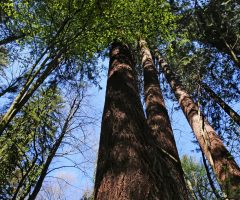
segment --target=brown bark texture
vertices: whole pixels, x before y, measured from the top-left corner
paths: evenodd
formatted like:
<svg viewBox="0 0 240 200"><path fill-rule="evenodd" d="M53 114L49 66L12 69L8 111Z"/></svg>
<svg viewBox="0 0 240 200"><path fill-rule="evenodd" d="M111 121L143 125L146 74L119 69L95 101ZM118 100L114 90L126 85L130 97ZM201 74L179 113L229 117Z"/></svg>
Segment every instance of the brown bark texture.
<svg viewBox="0 0 240 200"><path fill-rule="evenodd" d="M104 110L103 114L101 131L99 152L96 175L95 186L95 199L101 200L144 199L148 199L152 184L141 154L143 152L144 146L141 142L143 139L142 134L145 130L144 114L142 110L137 88L135 82L133 63L128 46L120 43L113 43L110 53L110 60L107 85Z"/></svg>
<svg viewBox="0 0 240 200"><path fill-rule="evenodd" d="M169 172L164 160L165 154L157 150L152 138L149 134L147 125L140 99L135 77L134 66L128 46L120 43L114 42L110 52L110 61L104 109L102 121L99 152L97 165L94 196L96 200L174 200L185 199L176 192L180 186L172 183L174 178Z"/></svg>
<svg viewBox="0 0 240 200"><path fill-rule="evenodd" d="M145 40L140 40L139 44L141 52L143 69L144 69L144 91L146 108L147 122L149 128L149 132L152 137L157 147L166 155L165 158L166 166L168 166L168 172L175 179L171 179L173 185L178 185L178 193L187 200L187 190L182 169L181 164L176 145L167 110L164 101L158 78L157 71L154 64L150 51ZM166 181L169 181L166 177Z"/></svg>
<svg viewBox="0 0 240 200"><path fill-rule="evenodd" d="M240 125L240 117L236 111L235 111L216 94L210 87L203 83L202 85L205 90L217 104L219 104L224 111L228 114L230 118L239 125Z"/></svg>
<svg viewBox="0 0 240 200"><path fill-rule="evenodd" d="M228 198L239 199L240 197L240 169L234 159L224 145L220 138L215 131L210 125L207 120L203 116L198 107L193 101L188 93L184 89L180 82L175 75L170 69L167 63L163 60L158 53L158 60L163 72L173 91L193 131L203 152L214 171L221 186Z"/></svg>

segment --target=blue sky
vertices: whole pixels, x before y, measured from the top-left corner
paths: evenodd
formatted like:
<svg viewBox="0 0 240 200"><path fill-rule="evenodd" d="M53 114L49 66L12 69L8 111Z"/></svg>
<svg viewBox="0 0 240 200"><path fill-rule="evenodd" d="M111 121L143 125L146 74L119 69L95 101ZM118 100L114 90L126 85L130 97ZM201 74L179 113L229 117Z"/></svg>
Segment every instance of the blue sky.
<svg viewBox="0 0 240 200"><path fill-rule="evenodd" d="M88 156L91 156L93 163L88 164L86 171L87 171L87 175L76 169L72 168L62 168L61 170L57 170L53 173L49 175L54 176L65 176L65 178L69 180L73 186L68 186L65 192L68 199L75 200L79 200L79 197L87 190L91 191L93 188L94 170L96 166L97 152L99 140L101 123L101 117L103 109L105 98L105 93L107 77L106 76L107 72L102 75L102 79L100 83L103 89L99 91L98 87L92 87L88 92L91 96L88 101L89 105L94 106L94 114L99 118L97 125L93 127L89 127L90 140L94 143L93 151L89 152ZM168 110L178 150L180 157L186 154L192 156L198 160L201 160L201 155L195 151L197 146L192 143L193 138L194 140L193 134L189 125L186 119L181 110L175 111L172 107L177 105L177 102L173 102L165 99L166 106ZM68 161L64 160L57 160L60 162L55 165L66 165ZM106 60L102 63L108 68L108 60ZM74 156L76 160L82 159L80 156Z"/></svg>
<svg viewBox="0 0 240 200"><path fill-rule="evenodd" d="M93 147L91 151L86 152L86 157L89 157L91 161L90 163L84 164L82 166L86 173L74 168L62 168L53 172L49 174L50 177L46 179L45 186L51 187L56 190L62 190L57 186L58 182L65 186L64 192L66 199L73 200L78 200L82 196L84 192L89 191L91 192L93 188L94 174L94 170L96 166L97 155L100 132L101 122L101 117L103 109L105 98L105 93L107 77L107 70L105 70L101 76L101 80L100 84L102 88L100 91L98 87L91 87L88 92L90 96L86 102L94 108L91 112L94 116L98 118L97 124L95 126L91 126L87 128L88 137L88 141L91 145ZM180 157L186 154L195 158L199 161L201 161L201 154L196 152L195 150L198 146L192 143L195 138L189 125L181 109L177 111L172 108L178 106L178 103L165 98L165 103L171 120L172 128L174 133L175 139ZM51 167L55 167L65 165L70 165L71 163L65 159L55 159L55 160ZM77 162L85 161L81 155L75 155L70 157ZM108 58L103 62L99 61L99 65L104 65L106 69L108 68ZM70 185L60 180L65 179ZM53 178L57 177L61 179Z"/></svg>

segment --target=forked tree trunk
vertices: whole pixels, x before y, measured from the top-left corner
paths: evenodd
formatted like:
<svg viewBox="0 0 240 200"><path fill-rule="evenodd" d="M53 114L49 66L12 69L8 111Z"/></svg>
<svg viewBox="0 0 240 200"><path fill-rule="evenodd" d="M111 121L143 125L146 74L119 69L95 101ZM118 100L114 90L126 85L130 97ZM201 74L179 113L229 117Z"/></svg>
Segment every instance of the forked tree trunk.
<svg viewBox="0 0 240 200"><path fill-rule="evenodd" d="M169 83L189 123L192 128L204 154L208 160L216 175L218 180L224 191L227 194L228 198L233 198L240 199L240 170L234 159L226 148L221 140L214 130L200 112L199 108L193 101L188 93L186 92L181 84L170 69L166 62L165 62L158 53L158 60L167 80Z"/></svg>
<svg viewBox="0 0 240 200"><path fill-rule="evenodd" d="M120 43L113 43L110 54L110 60L104 110L103 114L100 141L98 160L96 173L95 186L95 200L175 200L179 200L184 199L182 195L176 192L181 185L176 185L171 179L175 179L169 171L165 161L167 155L159 151L150 134L149 134L135 79L133 63L128 46Z"/></svg>
<svg viewBox="0 0 240 200"><path fill-rule="evenodd" d="M224 111L228 114L230 118L239 125L240 125L240 117L237 112L236 112L215 93L210 87L203 83L202 85L205 90L217 104L219 104Z"/></svg>
<svg viewBox="0 0 240 200"><path fill-rule="evenodd" d="M143 69L144 69L144 90L146 107L147 121L150 130L149 130L152 137L155 142L156 146L166 154L165 161L168 168L169 174L165 174L168 176L171 175L174 179L166 179L166 181L173 181L172 184L179 186L175 188L177 193L184 199L188 199L187 190L179 157L169 118L168 114L161 91L156 69L149 49L145 40L140 40L139 44L141 52Z"/></svg>

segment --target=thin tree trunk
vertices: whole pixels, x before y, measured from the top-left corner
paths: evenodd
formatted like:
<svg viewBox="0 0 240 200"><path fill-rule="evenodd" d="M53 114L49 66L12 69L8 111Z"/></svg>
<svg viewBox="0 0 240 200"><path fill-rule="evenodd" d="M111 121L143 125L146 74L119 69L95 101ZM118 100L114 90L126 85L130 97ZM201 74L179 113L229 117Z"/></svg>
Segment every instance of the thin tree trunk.
<svg viewBox="0 0 240 200"><path fill-rule="evenodd" d="M198 200L197 196L194 191L191 183L188 179L185 179L185 180L187 184L189 193L190 193L193 200Z"/></svg>
<svg viewBox="0 0 240 200"><path fill-rule="evenodd" d="M20 80L21 82L22 77L21 77L17 78L17 79L12 82L14 83L12 83L5 88L6 89L1 89L0 93L0 97L4 96L6 93L12 92L16 91L18 87L17 84L19 84Z"/></svg>
<svg viewBox="0 0 240 200"><path fill-rule="evenodd" d="M35 185L34 189L28 199L29 200L34 200L37 196L42 186L42 184L48 172L48 169L58 149L61 144L64 137L68 131L69 125L80 105L80 102L76 103L77 102L77 98L76 97L72 104L69 112L67 117L65 121L60 135L56 142L54 144L49 154L38 179L36 184Z"/></svg>
<svg viewBox="0 0 240 200"><path fill-rule="evenodd" d="M14 193L12 200L16 200L18 194L20 190L23 185L25 180L28 176L31 171L34 167L37 160L37 157L35 157L31 165L27 170L26 172L23 176L18 184L17 188Z"/></svg>
<svg viewBox="0 0 240 200"><path fill-rule="evenodd" d="M15 116L19 111L22 108L32 95L39 87L54 69L58 66L59 62L59 60L58 60L61 55L61 53L59 53L48 65L46 69L44 71L38 78L32 86L33 87L29 88L31 84L34 80L35 79L31 78L31 81L25 85L16 98L8 110L1 119L0 122L0 136L2 135L4 130L6 129L8 125ZM35 78L40 72L40 68L37 73L36 76L34 75Z"/></svg>
<svg viewBox="0 0 240 200"><path fill-rule="evenodd" d="M145 40L140 40L139 44L141 51L142 59L142 63L144 70L144 90L146 107L147 121L150 131L150 133L157 146L165 152L169 156L166 156L166 164L168 167L169 172L174 179L166 179L166 181L173 181L171 185L176 185L180 186L172 189L172 192L176 192L184 199L188 199L187 189L185 184L183 172L175 141L172 130L168 114L161 91L156 69L149 49ZM166 176L169 176L168 172Z"/></svg>
<svg viewBox="0 0 240 200"><path fill-rule="evenodd" d="M192 128L204 154L209 162L215 173L224 191L228 196L230 198L240 198L240 170L234 159L226 148L221 140L214 130L209 124L207 120L203 116L200 111L199 107L195 104L188 93L186 92L181 84L170 69L166 62L165 62L158 53L158 58L159 64L164 72L165 76L171 87L189 123Z"/></svg>
<svg viewBox="0 0 240 200"><path fill-rule="evenodd" d="M240 66L240 61L235 52L234 53L234 49L232 49L230 45L229 45L225 39L223 39L224 43L224 44L226 47L228 54L239 68Z"/></svg>
<svg viewBox="0 0 240 200"><path fill-rule="evenodd" d="M24 38L26 35L25 34L21 34L19 35L14 35L8 36L8 37L1 40L0 41L0 46L3 45L16 41L16 40Z"/></svg>
<svg viewBox="0 0 240 200"><path fill-rule="evenodd" d="M233 120L235 122L239 125L240 125L240 116L226 103L208 86L206 84L202 83L202 85L206 92L213 98L215 102L219 104L221 107Z"/></svg>
<svg viewBox="0 0 240 200"><path fill-rule="evenodd" d="M34 200L37 196L37 195L39 192L42 186L42 184L47 174L48 169L56 153L58 148L60 145L65 134L61 134L61 135L56 142L53 147L49 154L49 155L44 165L40 175L35 186L33 191L29 197L28 199L30 200Z"/></svg>
<svg viewBox="0 0 240 200"><path fill-rule="evenodd" d="M210 171L208 166L203 152L202 151L201 149L203 162L205 168L205 172L206 171L209 182L210 185L214 194L217 199L221 199L221 196L219 195L217 190L214 184L214 180L213 182Z"/></svg>

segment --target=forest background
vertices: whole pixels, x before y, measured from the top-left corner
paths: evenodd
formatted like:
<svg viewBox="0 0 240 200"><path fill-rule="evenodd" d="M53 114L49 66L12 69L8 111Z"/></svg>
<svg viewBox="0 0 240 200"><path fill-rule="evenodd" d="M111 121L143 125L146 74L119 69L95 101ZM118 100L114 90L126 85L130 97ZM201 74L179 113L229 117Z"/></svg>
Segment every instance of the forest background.
<svg viewBox="0 0 240 200"><path fill-rule="evenodd" d="M99 0L81 1L70 0L53 1L19 1L3 0L0 7L1 38L0 43L0 100L1 104L0 139L1 148L0 153L0 198L5 199L37 198L42 199L67 199L92 198L98 148L101 118L103 108L109 58L109 47L116 40L130 45L136 66L137 83L144 106L143 72L138 41L140 37L146 39L153 55L155 48L159 51L198 106L215 130L235 160L239 165L239 125L240 121L238 112L240 92L239 88L240 24L240 6L237 0L221 1L145 1L103 1ZM210 162L206 161L187 121L181 111L161 68L157 63L157 56L154 60L165 101L181 160L190 197L194 199L224 199L228 194L218 182Z"/></svg>

